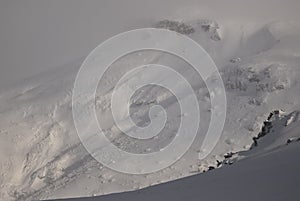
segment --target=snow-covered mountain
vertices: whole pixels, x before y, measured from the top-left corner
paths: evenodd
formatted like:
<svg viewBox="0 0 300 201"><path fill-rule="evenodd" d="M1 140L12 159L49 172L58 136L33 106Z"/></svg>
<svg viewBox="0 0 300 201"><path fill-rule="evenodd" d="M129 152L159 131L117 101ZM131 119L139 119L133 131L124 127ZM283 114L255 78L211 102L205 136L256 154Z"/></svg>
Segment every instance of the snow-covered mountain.
<svg viewBox="0 0 300 201"><path fill-rule="evenodd" d="M299 111L286 115L279 115L275 114L273 118L267 121L270 129L266 131L265 136L258 140L258 144L249 151L232 154L226 160L239 161L230 165L226 165L220 169L212 170L204 174L196 175L162 184L136 191L120 193L97 197L72 199L65 200L88 201L107 201L124 200L128 201L143 200L170 200L174 201L187 200L195 201L199 200L222 200L226 201L239 200L251 201L254 200L298 200L300 195L298 188L300 181L300 176L298 173L300 166L300 162L297 158L300 150L299 125ZM289 136L299 136L290 139L286 140Z"/></svg>
<svg viewBox="0 0 300 201"><path fill-rule="evenodd" d="M166 169L150 175L129 175L118 173L107 168L95 161L82 146L75 129L72 116L72 92L76 74L81 64L82 59L60 68L35 76L0 94L0 174L0 199L5 200L29 200L92 196L139 189L188 176L208 170L210 166L217 167L217 161L223 161L226 153L239 153L236 159L242 161L222 169L147 189L141 192L154 195L146 199L156 198L164 193L166 200L184 198L179 196L180 192L191 200L199 198L200 194L207 198L211 196L224 200L224 195L216 194L206 189L221 190L223 185L228 186L228 192L239 192L231 200L243 192L237 183L243 174L260 174L259 168L265 169L265 185L269 184L266 178L273 178L275 174L283 184L292 185L286 193L293 193L300 179L290 175L284 177L278 173L283 171L280 164L286 165L289 171L295 171L299 165L288 166L299 151L299 145L295 143L285 146L288 139L293 142L300 136L298 132L299 115L296 111L300 109L300 84L298 80L300 76L300 26L293 22L274 22L264 25L250 24L230 21L219 24L213 20L199 19L185 22L161 21L154 26L170 29L187 35L203 46L217 64L226 87L228 105L227 110L227 117L223 133L219 142L212 153L203 161L199 161L201 134L207 130L210 113L210 97L203 81L191 71L187 64L169 55L151 51L132 54L114 63L103 81L95 102L98 114L105 118L104 124L108 130L112 125L112 119L107 114L111 89L120 76L137 64L158 63L171 66L187 78L191 83L199 100L201 115L199 135L190 149L178 162ZM150 104L163 104L171 95L161 89L148 87L134 97L135 102L132 106L138 117L146 115ZM269 115L273 110L283 110L288 115L274 120L273 132L261 139L256 139ZM110 138L125 149L134 145L131 141L118 135L112 135ZM253 177L247 176L245 180L254 197L257 183L251 184ZM128 200L140 192L123 194L119 196L128 196ZM172 111L176 104L171 101L166 107ZM110 197L102 197L105 199L118 200L118 195ZM176 122L180 116L173 116L171 122ZM137 119L137 123L146 124L146 120ZM267 191L259 190L269 195L272 190L267 187ZM217 184L213 181L218 179L227 181ZM279 185L274 187L281 196ZM254 138L259 146L253 148ZM280 157L281 163L276 163L276 157ZM170 138L164 138L163 142L169 142ZM240 153L250 148L250 152ZM290 194L284 194L287 200ZM150 147L155 150L161 147ZM190 196L184 192L191 192ZM270 168L275 171L266 171ZM275 136L268 140L271 135ZM224 188L223 193L227 192Z"/></svg>

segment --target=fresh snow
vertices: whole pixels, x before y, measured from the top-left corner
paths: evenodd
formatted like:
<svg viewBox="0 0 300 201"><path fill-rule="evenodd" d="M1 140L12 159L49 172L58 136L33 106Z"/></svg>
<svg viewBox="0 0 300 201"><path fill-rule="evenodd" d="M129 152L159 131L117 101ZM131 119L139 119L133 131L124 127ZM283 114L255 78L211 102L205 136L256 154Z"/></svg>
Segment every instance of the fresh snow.
<svg viewBox="0 0 300 201"><path fill-rule="evenodd" d="M176 163L168 168L154 174L144 175L127 175L113 171L96 162L83 147L76 133L72 118L71 103L73 84L82 59L65 66L34 77L0 94L0 198L5 201L51 199L73 197L85 197L134 190L170 181L172 182L155 186L137 192L119 194L97 198L101 200L119 200L121 195L123 200L198 200L202 198L208 200L296 200L300 197L297 190L300 180L297 171L300 165L296 158L299 153L299 145L296 140L286 146L288 140L300 137L299 127L300 69L300 29L298 24L293 22L274 22L262 25L227 22L218 23L212 20L198 19L185 22L186 26L181 23L158 23L158 26L175 30L179 27L183 32L203 46L215 61L221 73L227 91L228 113L222 137L212 153L203 161L197 160L200 153L201 136L207 129L210 113L210 98L203 81L193 73L187 64L169 55L151 51L133 54L116 62L102 82L96 98L97 115L103 117L103 124L108 130L113 128L112 118L108 115L109 103L112 88L120 76L134 66L153 62L171 66L188 79L197 93L201 114L199 136L188 152ZM159 88L148 87L133 97L132 110L136 112L141 119L135 119L141 124L147 124L146 116L149 106L155 103L166 103L171 94ZM286 114L273 120L273 131L257 141L257 146L253 148L253 140L261 131L263 124L273 110L283 110ZM210 166L217 167L217 161L224 161L224 154L232 152L236 153L231 166L224 164L223 168L176 181L171 181L206 171ZM133 142L119 135L111 135L111 139L125 149L131 149ZM161 146L171 141L171 130L167 130ZM176 104L172 100L165 106L176 115ZM146 151L141 143L136 149L140 152ZM172 116L170 122L178 122L179 116ZM159 151L160 146L148 147ZM157 77L150 74L148 79Z"/></svg>
<svg viewBox="0 0 300 201"><path fill-rule="evenodd" d="M204 200L221 200L225 201L240 200L246 201L259 200L270 200L274 201L285 200L298 200L300 195L298 188L300 184L300 176L298 173L300 166L300 161L296 159L300 153L300 143L288 144L284 143L289 136L300 136L299 111L280 116L274 114L273 120L268 120L272 128L259 141L258 145L250 150L233 154L226 154L233 160L239 161L228 166L228 164L219 169L212 170L206 173L188 177L136 191L112 194L101 197L62 199L66 201L70 200L83 201L114 201L118 200L131 201L146 200L144 201L160 200L164 201L169 200L176 201L187 200L191 201ZM295 117L298 119L290 122L290 117ZM285 125L288 120L290 123L290 127Z"/></svg>
<svg viewBox="0 0 300 201"><path fill-rule="evenodd" d="M300 194L298 189L300 184L300 177L299 173L300 163L297 158L300 153L300 143L282 147L278 150L275 150L255 157L251 157L242 160L232 165L205 173L162 184L136 191L114 194L98 197L71 199L66 199L66 201L72 200L77 201L115 201L119 200L130 201L137 201L141 200L150 201L154 200L161 201L171 200L172 201L179 201L183 200L196 201L201 200L205 201L218 200L226 201L239 200L247 201L260 200L270 200L274 201L287 200L295 201L299 200Z"/></svg>

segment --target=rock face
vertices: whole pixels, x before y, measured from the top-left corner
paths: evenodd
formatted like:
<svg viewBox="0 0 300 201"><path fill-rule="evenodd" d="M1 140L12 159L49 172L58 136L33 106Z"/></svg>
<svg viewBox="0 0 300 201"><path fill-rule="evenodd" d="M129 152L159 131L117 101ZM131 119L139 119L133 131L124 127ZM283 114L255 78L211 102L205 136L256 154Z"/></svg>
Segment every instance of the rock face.
<svg viewBox="0 0 300 201"><path fill-rule="evenodd" d="M229 75L226 84L227 90L237 89L243 91L255 90L257 92L273 92L279 90L285 89L289 84L288 80L284 74L284 67L277 64L273 64L268 66L260 68L261 69L253 68L252 66L244 68L238 67L233 70Z"/></svg>
<svg viewBox="0 0 300 201"><path fill-rule="evenodd" d="M278 120L280 117L283 111L279 110L275 110L269 114L267 120L263 122L263 125L260 133L255 137L253 137L253 141L252 148L257 146L258 144L258 140L263 137L267 135L271 130L273 127L272 121Z"/></svg>
<svg viewBox="0 0 300 201"><path fill-rule="evenodd" d="M155 26L155 28L162 28L177 32L181 34L188 35L189 35L196 32L195 28L191 25L194 25L196 26L194 27L200 27L200 31L201 29L204 34L207 34L210 39L214 41L219 41L221 40L221 36L219 32L220 27L216 21L215 21L204 19L196 21L196 25L194 24L195 22L191 23L191 24L184 22L175 21L169 20L163 20L158 22Z"/></svg>
<svg viewBox="0 0 300 201"><path fill-rule="evenodd" d="M218 31L220 27L219 26L217 22L210 20L201 20L199 23L201 27L204 31L209 33L210 37L213 41L220 41L221 39L221 37L219 31Z"/></svg>
<svg viewBox="0 0 300 201"><path fill-rule="evenodd" d="M191 26L182 22L168 20L164 20L159 22L158 22L156 26L154 27L158 28L162 28L177 32L181 34L187 35L191 34L195 32L195 29Z"/></svg>
<svg viewBox="0 0 300 201"><path fill-rule="evenodd" d="M266 121L264 123L263 121L263 126L261 131L258 135L257 137L253 137L253 143L252 147L256 146L258 145L258 141L257 140L263 137L269 133L272 128L272 122Z"/></svg>
<svg viewBox="0 0 300 201"><path fill-rule="evenodd" d="M238 66L234 68L228 72L225 80L225 84L227 91L238 91L243 94L252 94L249 97L249 104L259 106L265 103L268 94L276 93L290 87L290 82L286 74L284 67L279 64L272 64L268 66L263 65L258 68L251 66Z"/></svg>

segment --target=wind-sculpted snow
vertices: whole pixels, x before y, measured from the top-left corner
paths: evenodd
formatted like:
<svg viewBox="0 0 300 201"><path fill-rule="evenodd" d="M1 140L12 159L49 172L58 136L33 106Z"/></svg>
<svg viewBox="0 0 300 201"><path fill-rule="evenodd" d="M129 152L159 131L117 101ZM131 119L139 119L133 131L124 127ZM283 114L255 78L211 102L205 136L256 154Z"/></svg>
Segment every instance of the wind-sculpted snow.
<svg viewBox="0 0 300 201"><path fill-rule="evenodd" d="M107 114L111 104L110 99L113 87L120 77L133 66L150 63L168 64L189 80L198 97L201 114L199 136L186 155L170 167L150 175L128 175L115 172L103 166L94 160L83 147L77 135L73 122L71 97L76 74L82 60L30 79L22 84L0 95L0 200L31 200L98 195L138 189L206 171L210 166L217 167L217 161L224 161L224 154L235 152L238 159L265 152L261 147L271 150L284 146L290 138L293 143L288 144L294 148L284 148L279 154L286 163L291 162L285 157L298 150L296 138L300 136L297 132L299 113L293 111L299 110L300 86L299 82L300 70L300 33L298 25L294 23L273 23L248 29L246 24L221 24L208 20L195 20L190 22L161 21L161 28L174 29L178 27L205 48L218 65L226 88L228 102L226 123L220 141L206 160L199 162L198 155L204 150L200 150L201 134L207 131L211 112L207 109L210 105L210 96L203 80L190 69L187 63L160 52L151 51L131 54L128 58L122 58L114 64L100 83L101 87L96 95L95 106L105 128L114 131L112 117ZM167 107L171 115L169 123L177 123L180 117L177 103L169 91L150 86L137 91L132 98L130 108L134 122L140 125L149 124L148 112L150 106L158 103ZM199 180L210 181L205 188L205 182L201 181L204 189L213 188L213 178L237 181L240 174L250 174L251 168L247 165L265 163L262 159L254 159L245 161L235 169L229 166L210 179L213 172L199 176ZM285 116L276 121L269 134L258 140L258 145L244 155L239 151L250 150L254 138L260 133L264 122L272 111L280 109L286 112ZM163 148L158 146L144 148L143 142L135 148L136 143L123 136L111 132L108 137L116 145L126 150L135 149L139 154ZM167 128L166 136L162 136L159 145L163 146L172 140L172 130ZM166 186L167 191L173 191L174 183ZM272 160L269 166L263 166L264 170L277 164ZM161 192L162 187L154 187L155 192ZM175 200L183 197L175 196L167 197ZM280 170L276 169L270 176L276 175ZM288 175L285 184L289 184L290 175ZM251 178L247 177L244 181L251 182ZM189 178L196 182L201 182L197 179ZM292 193L294 186L287 192ZM186 185L189 180L182 180ZM227 191L233 193L233 188ZM238 175L233 174L237 169ZM198 184L191 183L198 188ZM243 172L244 167L247 171Z"/></svg>

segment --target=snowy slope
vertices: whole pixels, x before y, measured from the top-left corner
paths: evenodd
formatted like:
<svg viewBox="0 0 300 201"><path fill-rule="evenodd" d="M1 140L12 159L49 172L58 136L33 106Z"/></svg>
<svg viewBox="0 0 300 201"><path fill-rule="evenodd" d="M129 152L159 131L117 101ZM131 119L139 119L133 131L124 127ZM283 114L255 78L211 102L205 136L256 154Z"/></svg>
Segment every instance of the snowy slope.
<svg viewBox="0 0 300 201"><path fill-rule="evenodd" d="M220 141L212 153L205 161L199 162L198 157L201 140L201 133L206 132L210 113L207 109L210 104L210 98L203 82L188 68L187 64L169 56L154 52L137 53L116 62L101 85L101 90L97 93L96 106L99 110L97 115L105 117L104 125L109 129L113 126L111 117L106 115L111 88L121 75L133 66L152 62L170 65L187 77L192 84L197 93L201 107L201 129L199 133L200 137L195 142L187 154L180 160L169 168L150 175L126 175L109 170L98 163L89 155L80 142L74 127L71 109L71 99L74 80L82 60L77 61L59 69L36 76L5 92L0 95L0 187L0 200L30 200L99 195L137 189L188 176L205 170L211 165L216 166L216 160L224 160L223 154L230 152L236 152L250 149L253 137L258 135L264 122L271 111L281 109L289 113L300 109L299 95L300 57L300 29L296 23L288 22L277 22L261 25L242 23L225 22L221 24L208 20L194 20L186 23L193 27L194 31L187 34L203 46L215 61L220 70L227 90L228 112L224 131ZM146 88L144 94L137 94L135 98L136 102L148 103L136 108L142 118L147 113L149 104L162 103L171 95L157 88ZM217 177L210 178L211 173L198 176L213 180L225 176L228 170L230 175L236 171L233 167L216 171ZM110 137L125 148L130 148L132 142L117 135ZM240 163L238 170L242 171L251 161L259 160L254 164L259 164L262 158L253 158ZM284 157L295 149L288 148L282 151L283 162L289 158ZM176 111L175 104L172 102L166 106L172 111ZM162 143L170 142L170 138L166 137ZM179 117L175 116L171 121L176 122ZM151 147L156 150L161 147ZM275 168L274 175L279 170ZM142 124L148 121L142 120Z"/></svg>
<svg viewBox="0 0 300 201"><path fill-rule="evenodd" d="M68 199L79 201L111 201L124 200L132 201L141 200L150 201L154 200L171 201L179 201L183 200L196 201L201 200L208 201L213 200L232 201L236 201L240 200L247 201L259 200L263 201L267 200L278 201L284 200L295 201L299 200L300 194L299 192L300 178L299 172L300 164L297 158L300 153L300 143L285 147L277 152L259 157L241 161L232 166L212 171L202 174L163 184L132 192L108 195L106 196L90 198Z"/></svg>
<svg viewBox="0 0 300 201"><path fill-rule="evenodd" d="M300 163L298 156L300 153L300 112L294 112L288 115L277 116L271 120L272 127L268 133L258 141L258 145L251 150L235 154L240 159L235 164L225 166L219 169L212 170L204 174L197 175L136 191L125 193L119 193L99 197L71 199L69 200L88 201L103 201L126 200L130 201L141 200L160 200L164 201L169 200L175 201L186 200L192 201L195 200L217 200L230 201L241 200L245 201L260 200L270 200L275 201L286 200L295 201L299 200L300 196L298 189L300 182L300 177L299 173ZM286 143L289 138L292 142Z"/></svg>

